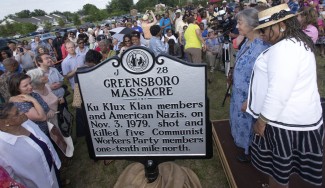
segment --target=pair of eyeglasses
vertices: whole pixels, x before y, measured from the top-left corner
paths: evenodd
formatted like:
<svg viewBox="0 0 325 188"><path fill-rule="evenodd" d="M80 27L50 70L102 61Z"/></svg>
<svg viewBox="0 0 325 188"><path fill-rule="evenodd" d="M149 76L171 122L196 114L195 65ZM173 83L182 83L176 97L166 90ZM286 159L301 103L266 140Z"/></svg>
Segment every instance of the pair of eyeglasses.
<svg viewBox="0 0 325 188"><path fill-rule="evenodd" d="M132 42L130 40L126 40L123 42Z"/></svg>

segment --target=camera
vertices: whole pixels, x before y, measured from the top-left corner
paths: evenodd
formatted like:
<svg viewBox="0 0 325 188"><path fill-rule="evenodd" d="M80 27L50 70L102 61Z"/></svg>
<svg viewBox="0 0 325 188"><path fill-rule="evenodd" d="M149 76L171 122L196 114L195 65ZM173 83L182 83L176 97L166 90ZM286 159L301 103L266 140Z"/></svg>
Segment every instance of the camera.
<svg viewBox="0 0 325 188"><path fill-rule="evenodd" d="M24 49L23 48L19 48L20 52L23 53L24 51Z"/></svg>
<svg viewBox="0 0 325 188"><path fill-rule="evenodd" d="M219 15L214 18L210 20L214 22L212 29L222 31L223 34L225 35L229 33L232 29L234 25L234 23L233 18L231 14L228 15L224 10L220 10L218 13L218 14Z"/></svg>

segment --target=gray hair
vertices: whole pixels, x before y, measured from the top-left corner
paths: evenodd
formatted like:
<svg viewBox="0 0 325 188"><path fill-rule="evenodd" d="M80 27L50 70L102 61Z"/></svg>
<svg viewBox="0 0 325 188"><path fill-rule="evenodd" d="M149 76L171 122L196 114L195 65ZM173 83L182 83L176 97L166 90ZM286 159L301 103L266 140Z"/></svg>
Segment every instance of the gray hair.
<svg viewBox="0 0 325 188"><path fill-rule="evenodd" d="M258 26L259 25L258 18L258 10L257 10L254 8L249 8L245 9L241 11L236 15L236 19L238 20L240 18L244 19L249 27L254 28Z"/></svg>
<svg viewBox="0 0 325 188"><path fill-rule="evenodd" d="M112 41L107 39L104 39L99 42L101 43L108 47L112 44Z"/></svg>
<svg viewBox="0 0 325 188"><path fill-rule="evenodd" d="M43 84L41 80L41 78L44 74L45 73L41 70L37 68L30 70L26 73L29 77L30 75L31 80L31 84L32 86L37 88L41 85Z"/></svg>

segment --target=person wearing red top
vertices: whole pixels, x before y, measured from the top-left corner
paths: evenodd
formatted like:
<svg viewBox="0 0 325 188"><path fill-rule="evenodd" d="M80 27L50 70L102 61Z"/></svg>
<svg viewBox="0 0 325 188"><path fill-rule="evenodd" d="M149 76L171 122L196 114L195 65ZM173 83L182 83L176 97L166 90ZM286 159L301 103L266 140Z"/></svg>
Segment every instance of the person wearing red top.
<svg viewBox="0 0 325 188"><path fill-rule="evenodd" d="M61 46L62 59L65 59L67 57L68 53L66 49L65 44L66 42L70 41L68 37L66 36L64 36L62 40L63 40L63 42Z"/></svg>

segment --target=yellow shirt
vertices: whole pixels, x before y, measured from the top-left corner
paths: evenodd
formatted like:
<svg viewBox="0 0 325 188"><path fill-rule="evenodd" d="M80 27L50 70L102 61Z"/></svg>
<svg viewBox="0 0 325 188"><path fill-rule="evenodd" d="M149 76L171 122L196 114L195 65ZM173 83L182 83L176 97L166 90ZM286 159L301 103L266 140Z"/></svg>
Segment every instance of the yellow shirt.
<svg viewBox="0 0 325 188"><path fill-rule="evenodd" d="M185 42L186 40L185 49L190 48L200 48L200 50L202 46L201 43L200 39L197 37L196 32L197 29L200 29L198 25L194 24L189 24L189 25L184 34Z"/></svg>

